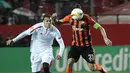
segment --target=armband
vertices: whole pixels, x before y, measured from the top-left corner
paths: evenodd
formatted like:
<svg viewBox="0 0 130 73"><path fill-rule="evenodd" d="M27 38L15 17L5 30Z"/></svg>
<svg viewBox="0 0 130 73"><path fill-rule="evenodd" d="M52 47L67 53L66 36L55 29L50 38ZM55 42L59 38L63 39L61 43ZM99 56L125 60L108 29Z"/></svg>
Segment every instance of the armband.
<svg viewBox="0 0 130 73"><path fill-rule="evenodd" d="M97 23L95 23L93 27L96 29L99 29L97 28L102 26L101 25Z"/></svg>

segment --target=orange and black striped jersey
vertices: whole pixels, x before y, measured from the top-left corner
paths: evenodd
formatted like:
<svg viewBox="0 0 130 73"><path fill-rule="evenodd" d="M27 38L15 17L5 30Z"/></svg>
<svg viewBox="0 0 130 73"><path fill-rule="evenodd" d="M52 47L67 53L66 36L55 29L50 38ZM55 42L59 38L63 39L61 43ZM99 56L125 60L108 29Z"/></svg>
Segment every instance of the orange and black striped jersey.
<svg viewBox="0 0 130 73"><path fill-rule="evenodd" d="M89 29L90 31L89 26L90 25L94 25L95 23L95 22L89 15L85 14L84 14L83 18L80 20L73 20L71 15L68 15L66 16L62 19L60 20L63 22L69 22L72 26L72 45L79 46L88 46L91 41L90 38L91 37L90 33Z"/></svg>

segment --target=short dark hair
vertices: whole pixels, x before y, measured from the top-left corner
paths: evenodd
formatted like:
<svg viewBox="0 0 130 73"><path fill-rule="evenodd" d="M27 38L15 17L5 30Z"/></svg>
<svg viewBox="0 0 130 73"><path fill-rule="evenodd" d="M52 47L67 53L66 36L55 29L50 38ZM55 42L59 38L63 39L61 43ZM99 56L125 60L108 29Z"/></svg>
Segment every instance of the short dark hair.
<svg viewBox="0 0 130 73"><path fill-rule="evenodd" d="M43 17L43 21L45 17L46 18L47 17L48 18L52 17L48 14L45 14Z"/></svg>

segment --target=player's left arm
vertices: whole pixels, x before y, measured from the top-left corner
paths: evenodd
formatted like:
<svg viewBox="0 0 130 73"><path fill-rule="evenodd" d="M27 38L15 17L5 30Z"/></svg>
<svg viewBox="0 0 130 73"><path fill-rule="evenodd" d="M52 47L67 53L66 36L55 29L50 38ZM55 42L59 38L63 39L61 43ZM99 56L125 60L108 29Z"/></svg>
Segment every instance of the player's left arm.
<svg viewBox="0 0 130 73"><path fill-rule="evenodd" d="M57 59L60 59L62 57L64 50L65 47L64 42L61 36L60 32L56 27L56 40L58 43L60 47L59 53L57 55Z"/></svg>
<svg viewBox="0 0 130 73"><path fill-rule="evenodd" d="M95 23L93 27L96 29L99 29L101 33L106 44L107 45L111 46L112 44L111 40L108 39L105 29L99 24L97 23Z"/></svg>
<svg viewBox="0 0 130 73"><path fill-rule="evenodd" d="M106 44L106 45L110 45L108 46L112 45L112 43L108 38L105 30L100 24L93 20L90 16L86 14L85 16L87 17L87 20L90 25L94 25L92 26L96 29L99 29L101 33Z"/></svg>

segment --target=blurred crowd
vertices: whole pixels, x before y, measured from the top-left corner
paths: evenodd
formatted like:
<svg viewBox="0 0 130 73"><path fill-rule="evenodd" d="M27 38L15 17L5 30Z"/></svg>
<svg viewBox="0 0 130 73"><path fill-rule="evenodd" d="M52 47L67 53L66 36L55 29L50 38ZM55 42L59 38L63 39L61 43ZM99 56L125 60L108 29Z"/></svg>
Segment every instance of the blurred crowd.
<svg viewBox="0 0 130 73"><path fill-rule="evenodd" d="M72 9L74 5L74 3L78 3L76 2L67 2L63 0L63 3L62 0L59 2L52 1L50 0L0 0L0 4L2 3L5 5L0 5L0 25L9 25L18 24L16 25L23 24L34 24L42 20L41 16L45 14L46 13L50 14L50 15L55 12L56 12L57 9L56 8L57 3L58 3L58 7L59 8L59 6L61 6L60 8L63 10L59 10L59 9L58 10L59 14L59 18L63 17L64 16L69 13L70 13L70 9Z"/></svg>
<svg viewBox="0 0 130 73"><path fill-rule="evenodd" d="M91 4L92 4L91 2L92 0L0 0L0 25L5 24L9 25L18 24L16 25L23 24L34 24L42 20L41 16L45 14L44 13L52 14L52 13L56 12L58 13L58 17L61 18L70 13L73 8L74 8L76 4L80 4L81 5L84 12L90 14L91 14L90 9ZM102 5L100 6L105 9L105 8L108 9L112 8L112 7L125 2L130 1L128 0L93 0L94 1L94 5L93 6L97 9L95 9L96 13L100 12L102 11L98 6ZM98 10L99 8L99 11L97 12L96 10ZM97 7L95 7L96 5Z"/></svg>
<svg viewBox="0 0 130 73"><path fill-rule="evenodd" d="M6 1L1 3L5 3L5 2L9 4L7 6L3 6L3 8L1 5L0 10L0 24L6 24L10 25L15 24L32 24L36 23L37 15L39 7L40 0L1 0L0 3L2 1ZM9 5L11 6L8 6Z"/></svg>

